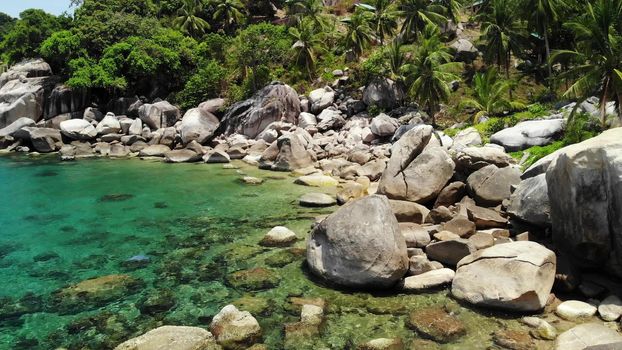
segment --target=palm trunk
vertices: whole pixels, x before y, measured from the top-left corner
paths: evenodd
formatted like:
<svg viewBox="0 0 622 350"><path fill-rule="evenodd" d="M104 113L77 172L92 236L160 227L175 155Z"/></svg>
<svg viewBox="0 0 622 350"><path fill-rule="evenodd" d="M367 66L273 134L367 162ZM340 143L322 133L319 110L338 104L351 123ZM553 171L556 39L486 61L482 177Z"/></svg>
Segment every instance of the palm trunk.
<svg viewBox="0 0 622 350"><path fill-rule="evenodd" d="M506 79L509 80L510 80L510 69L511 59L511 55L510 51L507 52L506 61ZM513 86L510 86L509 93L509 97L511 101L513 98Z"/></svg>
<svg viewBox="0 0 622 350"><path fill-rule="evenodd" d="M547 27L548 29L548 20L545 18L544 34L545 48L546 55L545 58L546 63L548 72L548 78L552 77L552 68L549 61L550 53L550 46Z"/></svg>
<svg viewBox="0 0 622 350"><path fill-rule="evenodd" d="M601 125L605 130L606 124L606 115L607 95L608 89L610 81L609 79L606 79L605 85L603 89L603 93L600 100L601 123Z"/></svg>

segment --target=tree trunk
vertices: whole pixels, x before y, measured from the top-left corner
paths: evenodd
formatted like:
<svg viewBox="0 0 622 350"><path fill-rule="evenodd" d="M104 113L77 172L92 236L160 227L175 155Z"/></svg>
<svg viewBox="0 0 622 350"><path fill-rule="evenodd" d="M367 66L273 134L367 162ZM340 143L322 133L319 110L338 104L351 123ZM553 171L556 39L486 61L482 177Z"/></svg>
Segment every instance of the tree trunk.
<svg viewBox="0 0 622 350"><path fill-rule="evenodd" d="M506 79L509 80L510 80L510 69L511 59L511 55L510 51L507 52L506 61ZM511 101L513 98L513 86L510 86L509 93L509 97Z"/></svg>
<svg viewBox="0 0 622 350"><path fill-rule="evenodd" d="M544 34L545 46L545 50L546 54L545 59L547 67L548 73L548 78L552 77L552 68L549 61L550 55L550 46L548 34L548 19L545 18L545 24L543 34ZM549 86L550 88L550 84L549 82Z"/></svg>

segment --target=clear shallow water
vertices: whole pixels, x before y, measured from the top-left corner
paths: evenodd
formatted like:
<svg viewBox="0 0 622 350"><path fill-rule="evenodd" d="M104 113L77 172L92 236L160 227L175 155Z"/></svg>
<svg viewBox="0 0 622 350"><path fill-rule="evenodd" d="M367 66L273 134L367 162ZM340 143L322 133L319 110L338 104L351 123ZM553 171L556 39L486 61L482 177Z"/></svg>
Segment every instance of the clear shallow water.
<svg viewBox="0 0 622 350"><path fill-rule="evenodd" d="M239 181L238 171L205 164L171 165L152 161L99 159L60 163L53 158L28 158L0 157L0 349L110 349L122 341L164 324L208 326L211 318L225 305L232 302L254 314L262 325L265 343L272 349L316 349L320 347L344 349L374 338L399 336L407 343L418 336L405 325L409 311L426 306L442 306L454 311L467 328L467 335L455 343L442 345L441 349L484 349L491 345L491 333L498 329L519 327L517 321L501 317L488 317L460 306L447 297L447 291L418 295L375 295L337 291L318 284L306 275L301 249L313 218L331 210L299 208L295 200L310 189L292 184L293 179L285 174L266 172L243 166L239 172L267 179L261 186L245 185ZM328 302L326 324L320 337L289 340L284 344L283 324L299 321L299 312L290 302L290 297L323 298ZM65 288L85 280L114 274L113 280L132 280L120 288L101 291L96 299L70 299ZM293 249L259 247L258 243L265 232L275 225L285 225L297 232L300 240ZM230 278L231 272L258 267L267 269L250 275L266 273L273 283L271 288L237 285ZM125 263L126 259L138 255L148 256L149 261L138 264Z"/></svg>

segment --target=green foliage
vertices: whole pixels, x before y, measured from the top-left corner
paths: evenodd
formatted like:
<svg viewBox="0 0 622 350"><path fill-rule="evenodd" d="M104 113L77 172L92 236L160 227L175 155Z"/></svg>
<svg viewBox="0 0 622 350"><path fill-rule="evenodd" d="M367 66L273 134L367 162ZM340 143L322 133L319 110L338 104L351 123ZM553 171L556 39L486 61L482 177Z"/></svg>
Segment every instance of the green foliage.
<svg viewBox="0 0 622 350"><path fill-rule="evenodd" d="M0 50L3 54L3 61L13 64L18 62L26 58L33 58L39 55L38 50L43 41L56 31L63 29L67 22L66 20L48 14L41 10L30 9L20 13L20 18L11 28L6 34L0 46Z"/></svg>
<svg viewBox="0 0 622 350"><path fill-rule="evenodd" d="M602 130L601 125L588 114L586 113L579 113L568 122L562 141L565 146L581 142L590 138L597 136Z"/></svg>
<svg viewBox="0 0 622 350"><path fill-rule="evenodd" d="M324 50L323 42L318 29L311 20L303 20L296 25L298 26L289 28L289 33L294 42L292 49L294 53L294 63L305 68L307 73L308 78L312 79L317 61L317 53Z"/></svg>
<svg viewBox="0 0 622 350"><path fill-rule="evenodd" d="M42 43L39 49L39 52L44 59L50 64L54 72L64 74L68 74L66 62L73 59L87 55L86 54L86 50L82 47L80 38L74 33L68 30L63 30L54 33Z"/></svg>
<svg viewBox="0 0 622 350"><path fill-rule="evenodd" d="M199 16L204 12L204 5L202 0L184 0L182 6L178 9L178 14L173 23L178 29L192 37L201 37L210 27L209 23Z"/></svg>
<svg viewBox="0 0 622 350"><path fill-rule="evenodd" d="M532 165L539 160L556 151L564 147L564 142L560 141L556 141L551 144L544 146L534 146L527 149L523 151L513 152L509 154L517 160L521 160L525 154L529 154L527 158L522 165L523 169L527 169Z"/></svg>
<svg viewBox="0 0 622 350"><path fill-rule="evenodd" d="M1 12L0 13L0 41L1 43L4 38L4 37L12 28L16 22L17 20L14 18L5 13Z"/></svg>
<svg viewBox="0 0 622 350"><path fill-rule="evenodd" d="M367 11L357 8L354 14L341 20L341 22L345 24L347 30L343 38L343 43L345 48L351 50L358 58L362 53L368 47L373 39L373 31L370 25L373 16Z"/></svg>
<svg viewBox="0 0 622 350"><path fill-rule="evenodd" d="M182 109L189 109L197 106L202 102L209 99L219 97L223 90L224 92L229 77L229 73L226 68L216 61L212 60L198 69L190 78L186 83L183 89L177 96L176 100Z"/></svg>
<svg viewBox="0 0 622 350"><path fill-rule="evenodd" d="M447 18L443 14L446 10L441 4L429 1L430 0L400 0L399 5L399 9L402 13L404 18L404 22L401 29L402 35L407 39L417 39L419 33L423 32L426 26L433 24L436 25L446 22Z"/></svg>

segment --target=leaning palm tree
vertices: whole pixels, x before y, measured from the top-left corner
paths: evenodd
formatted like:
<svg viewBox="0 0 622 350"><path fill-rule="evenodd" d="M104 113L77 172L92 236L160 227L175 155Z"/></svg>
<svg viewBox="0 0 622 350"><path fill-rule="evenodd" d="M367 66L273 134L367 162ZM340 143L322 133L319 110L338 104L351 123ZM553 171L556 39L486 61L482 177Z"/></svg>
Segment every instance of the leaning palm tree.
<svg viewBox="0 0 622 350"><path fill-rule="evenodd" d="M384 39L389 36L393 35L397 29L398 25L398 20L400 13L397 9L394 3L394 0L374 0L371 5L363 4L358 5L365 9L371 11L373 14L371 19L376 35L380 41L381 45L384 45Z"/></svg>
<svg viewBox="0 0 622 350"><path fill-rule="evenodd" d="M495 63L499 67L505 67L506 78L509 79L512 53L516 55L520 54L526 39L525 29L522 22L516 17L519 12L519 2L515 0L491 0L488 10L479 14L477 17L482 23L482 33L480 40L484 46L484 58L489 63Z"/></svg>
<svg viewBox="0 0 622 350"><path fill-rule="evenodd" d="M295 27L289 27L289 33L295 42L292 47L295 54L294 59L297 64L304 67L306 69L309 79L313 79L313 72L315 68L317 52L323 50L323 45L324 43L317 29L311 20L304 20Z"/></svg>
<svg viewBox="0 0 622 350"><path fill-rule="evenodd" d="M210 3L212 6L214 11L213 16L213 20L221 24L226 31L230 31L244 22L246 17L244 4L239 0L211 0Z"/></svg>
<svg viewBox="0 0 622 350"><path fill-rule="evenodd" d="M462 67L461 63L451 61L453 57L448 48L441 43L440 34L438 27L431 25L427 25L417 43L417 49L412 63L406 66L408 90L410 95L425 109L432 119L432 124L435 125L435 114L440 110L439 105L448 99L451 93L450 81L459 80L457 73Z"/></svg>
<svg viewBox="0 0 622 350"><path fill-rule="evenodd" d="M490 68L484 73L477 73L474 78L473 83L473 97L471 98L462 100L459 105L460 108L474 108L476 112L473 118L473 124L477 124L481 117L486 116L490 116L507 111L521 109L525 107L523 103L511 101L508 97L511 85L508 81L500 80L498 76L498 71L494 68Z"/></svg>
<svg viewBox="0 0 622 350"><path fill-rule="evenodd" d="M552 62L565 60L575 63L568 71L561 74L560 78L571 77L577 79L565 92L564 97L578 99L577 107L586 99L596 92L599 98L602 123L606 123L606 104L613 100L619 113L622 102L622 43L622 0L595 0L594 4L587 2L584 15L573 21L568 22L565 26L573 32L577 43L576 50L560 50L553 53L551 57Z"/></svg>
<svg viewBox="0 0 622 350"><path fill-rule="evenodd" d="M179 9L178 14L174 21L175 26L188 35L196 38L202 36L210 27L209 23L199 16L204 10L204 6L202 0L184 0L181 8Z"/></svg>
<svg viewBox="0 0 622 350"><path fill-rule="evenodd" d="M419 32L423 31L428 24L440 24L446 22L447 18L442 14L445 12L445 8L441 5L427 0L400 0L399 8L404 18L401 31L405 39L416 39Z"/></svg>
<svg viewBox="0 0 622 350"><path fill-rule="evenodd" d="M373 31L370 25L371 17L370 12L357 8L352 16L342 19L341 22L345 24L347 31L344 39L345 47L351 50L357 57L361 56L365 48L367 48L373 39L374 38Z"/></svg>

